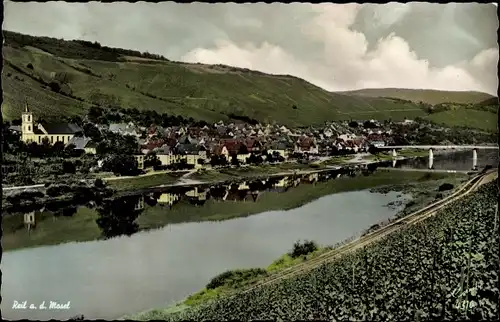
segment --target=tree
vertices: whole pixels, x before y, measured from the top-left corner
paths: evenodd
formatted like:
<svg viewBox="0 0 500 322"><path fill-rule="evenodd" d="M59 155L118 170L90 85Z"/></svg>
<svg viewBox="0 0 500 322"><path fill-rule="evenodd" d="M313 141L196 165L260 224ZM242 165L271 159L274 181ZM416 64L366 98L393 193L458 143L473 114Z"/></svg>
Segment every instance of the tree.
<svg viewBox="0 0 500 322"><path fill-rule="evenodd" d="M91 106L88 113L88 118L91 122L95 123L96 122L98 118L103 116L104 112L102 108L97 106Z"/></svg>
<svg viewBox="0 0 500 322"><path fill-rule="evenodd" d="M74 164L70 161L63 161L62 165L63 169L63 173L66 174L75 174L76 172L76 168Z"/></svg>
<svg viewBox="0 0 500 322"><path fill-rule="evenodd" d="M101 178L97 178L94 183L94 186L98 188L103 188L105 186L103 180Z"/></svg>
<svg viewBox="0 0 500 322"><path fill-rule="evenodd" d="M146 156L144 160L144 167L153 167L161 165L161 162L158 157L156 153L157 152L149 152Z"/></svg>
<svg viewBox="0 0 500 322"><path fill-rule="evenodd" d="M376 125L370 121L366 121L363 123L363 127L368 129L369 128L376 128Z"/></svg>
<svg viewBox="0 0 500 322"><path fill-rule="evenodd" d="M222 155L215 155L215 154L211 156L210 161L210 165L213 167L220 166L224 166L228 164L226 157Z"/></svg>
<svg viewBox="0 0 500 322"><path fill-rule="evenodd" d="M65 148L65 144L63 142L59 141L58 141L52 145L52 150L54 154L60 156L62 155Z"/></svg>
<svg viewBox="0 0 500 322"><path fill-rule="evenodd" d="M263 163L263 159L262 156L252 153L247 159L247 163L252 164L261 164Z"/></svg>
<svg viewBox="0 0 500 322"><path fill-rule="evenodd" d="M51 81L49 84L49 86L52 91L57 93L60 92L61 88L60 84L56 81Z"/></svg>
<svg viewBox="0 0 500 322"><path fill-rule="evenodd" d="M138 170L138 164L134 156L128 155L114 155L103 163L103 169L106 171L110 171L117 175L137 175L139 171Z"/></svg>
<svg viewBox="0 0 500 322"><path fill-rule="evenodd" d="M348 123L349 127L353 128L357 128L358 126L358 122L354 121L351 121Z"/></svg>
<svg viewBox="0 0 500 322"><path fill-rule="evenodd" d="M100 142L102 139L101 133L97 127L94 124L90 123L85 123L83 126L83 132L85 136L90 138L94 141L96 142Z"/></svg>
<svg viewBox="0 0 500 322"><path fill-rule="evenodd" d="M371 144L368 150L369 153L372 154L376 154L380 152L380 149L372 145Z"/></svg>
<svg viewBox="0 0 500 322"><path fill-rule="evenodd" d="M202 165L206 164L205 163L205 160L202 158L200 158L197 160L197 164Z"/></svg>
<svg viewBox="0 0 500 322"><path fill-rule="evenodd" d="M240 165L240 161L238 159L236 154L233 154L231 157L231 165L238 166Z"/></svg>

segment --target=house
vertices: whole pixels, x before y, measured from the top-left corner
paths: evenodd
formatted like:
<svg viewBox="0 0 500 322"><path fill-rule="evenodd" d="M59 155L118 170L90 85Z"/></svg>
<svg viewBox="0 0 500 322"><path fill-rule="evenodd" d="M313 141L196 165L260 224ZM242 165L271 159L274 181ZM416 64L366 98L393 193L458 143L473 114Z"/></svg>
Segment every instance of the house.
<svg viewBox="0 0 500 322"><path fill-rule="evenodd" d="M260 140L259 140L255 138L247 138L242 142L246 147L248 152L251 153L257 153L261 151L262 151L263 145Z"/></svg>
<svg viewBox="0 0 500 322"><path fill-rule="evenodd" d="M189 135L187 136L183 136L178 139L178 143L183 144L199 144L199 142L198 140L193 138Z"/></svg>
<svg viewBox="0 0 500 322"><path fill-rule="evenodd" d="M196 168L200 168L204 165L199 163L199 159L203 160L203 162L207 162L207 155L205 147L201 145L191 144L178 144L175 149L176 154L181 155L188 162L186 163L192 165Z"/></svg>
<svg viewBox="0 0 500 322"><path fill-rule="evenodd" d="M331 129L327 128L322 134L323 135L327 138L329 138L334 135L334 133Z"/></svg>
<svg viewBox="0 0 500 322"><path fill-rule="evenodd" d="M75 146L73 150L81 150L85 152L87 154L91 154L95 155L96 153L96 149L97 145L90 138L84 137L73 137L67 144L66 146L73 145Z"/></svg>
<svg viewBox="0 0 500 322"><path fill-rule="evenodd" d="M340 135L339 134L338 138L344 140L342 141L347 141L355 139L355 135L348 133Z"/></svg>
<svg viewBox="0 0 500 322"><path fill-rule="evenodd" d="M368 145L376 147L382 147L386 145L385 140L384 140L382 135L376 134L370 134L369 136L368 134L367 141Z"/></svg>
<svg viewBox="0 0 500 322"><path fill-rule="evenodd" d="M11 125L9 128L10 131L16 133L22 133L22 129L21 126Z"/></svg>
<svg viewBox="0 0 500 322"><path fill-rule="evenodd" d="M274 143L270 144L268 149L267 150L268 153L272 155L275 153L277 153L286 160L287 159L289 154L287 146L284 142L277 142L279 143Z"/></svg>
<svg viewBox="0 0 500 322"><path fill-rule="evenodd" d="M70 141L75 135L83 132L83 130L77 125L69 123L46 123L48 122L35 123L33 113L29 111L27 104L26 105L25 110L22 114L21 136L21 140L26 143L34 142L40 144L46 139L52 144L59 142L66 143Z"/></svg>
<svg viewBox="0 0 500 322"><path fill-rule="evenodd" d="M124 135L128 135L137 137L141 136L131 124L122 123L118 123L116 124L110 124L109 127L109 131L119 134Z"/></svg>
<svg viewBox="0 0 500 322"><path fill-rule="evenodd" d="M161 163L162 165L166 166L180 162L180 161L183 157L184 156L178 154L174 154L174 153L171 148L167 145L163 145L162 147L154 149L153 151L155 152L157 157Z"/></svg>
<svg viewBox="0 0 500 322"><path fill-rule="evenodd" d="M142 155L134 155L135 158L138 164L138 169L144 169L144 158L145 156L141 154Z"/></svg>
<svg viewBox="0 0 500 322"><path fill-rule="evenodd" d="M315 139L305 136L301 136L297 141L294 152L301 153L318 154L318 147L315 141Z"/></svg>

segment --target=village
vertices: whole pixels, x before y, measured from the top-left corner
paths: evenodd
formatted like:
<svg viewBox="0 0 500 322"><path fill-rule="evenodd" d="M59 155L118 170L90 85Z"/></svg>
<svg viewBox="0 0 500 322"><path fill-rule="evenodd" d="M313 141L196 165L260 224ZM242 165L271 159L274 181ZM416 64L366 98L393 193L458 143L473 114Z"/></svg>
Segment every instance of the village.
<svg viewBox="0 0 500 322"><path fill-rule="evenodd" d="M178 125L164 126L153 123L146 127L146 121L109 122L101 117L93 120L91 113L82 120L76 120L81 124L38 122L39 116L32 112L26 104L21 120L7 125L6 145L3 150L8 154L21 153L33 160L31 169L43 169L34 176L26 176L18 166L25 164L14 158L4 158L3 177L28 179L27 184L37 184L36 179L45 175L43 165L50 165L48 173L53 175L70 174L76 177L82 172L86 178L91 174L107 173L113 177L151 175L157 173L231 167L244 167L250 165L274 165L287 163L302 164L320 164L335 157L360 153L373 152L373 148L389 145L401 145L419 142L427 143L446 142L446 134L451 137L452 131L420 119L397 121L357 120L328 122L321 126L312 126L305 128L293 128L278 124L263 124L242 121L209 123L184 122ZM16 180L5 184L20 185ZM57 162L46 161L55 157ZM428 138L419 137L419 132Z"/></svg>

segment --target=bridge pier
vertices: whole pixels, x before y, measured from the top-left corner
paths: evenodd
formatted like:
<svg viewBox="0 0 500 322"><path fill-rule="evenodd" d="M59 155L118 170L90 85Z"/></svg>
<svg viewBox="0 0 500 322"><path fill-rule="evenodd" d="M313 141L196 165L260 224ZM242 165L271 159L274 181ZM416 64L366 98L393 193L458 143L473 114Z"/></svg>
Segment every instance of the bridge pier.
<svg viewBox="0 0 500 322"><path fill-rule="evenodd" d="M477 170L477 150L475 147L473 150L473 161L472 170Z"/></svg>
<svg viewBox="0 0 500 322"><path fill-rule="evenodd" d="M397 153L396 149L393 149L392 152L392 157L395 158L397 157Z"/></svg>
<svg viewBox="0 0 500 322"><path fill-rule="evenodd" d="M392 162L392 167L395 168L397 163L397 160L393 159Z"/></svg>
<svg viewBox="0 0 500 322"><path fill-rule="evenodd" d="M429 158L428 167L429 169L433 169L433 150L431 147L429 150Z"/></svg>

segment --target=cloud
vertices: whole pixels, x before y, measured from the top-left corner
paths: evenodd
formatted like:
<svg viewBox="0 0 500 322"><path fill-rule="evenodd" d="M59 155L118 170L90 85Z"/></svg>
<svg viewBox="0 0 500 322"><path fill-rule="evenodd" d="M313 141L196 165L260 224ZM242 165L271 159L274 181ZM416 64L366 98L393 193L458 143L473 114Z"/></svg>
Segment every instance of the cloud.
<svg viewBox="0 0 500 322"><path fill-rule="evenodd" d="M260 46L238 46L229 42L221 42L211 49L203 48L195 49L183 56L182 60L212 64L225 64L278 74L292 74L307 80L330 91L336 91L367 87L378 88L388 87L427 88L446 90L476 90L495 94L498 86L496 67L498 60L498 48L489 48L482 51L469 61L464 61L442 67L432 67L426 59L419 58L417 54L404 39L392 33L378 41L372 50L368 50L368 43L364 35L350 28L354 21L359 6L329 5L324 4L314 8L320 14L302 27L304 36L323 43L323 61L299 59L278 45L266 42Z"/></svg>
<svg viewBox="0 0 500 322"><path fill-rule="evenodd" d="M371 4L228 4L128 3L103 4L94 2L85 4L57 2L39 4L6 2L4 29L31 34L97 41L105 45L128 48L161 54L171 59L212 64L224 64L253 69L269 73L294 75L305 79L328 90L335 91L372 87L429 88L447 90L476 90L496 94L498 83L496 69L499 55L496 34L498 23L495 7L490 4L452 3L446 5L421 3L375 5Z"/></svg>

